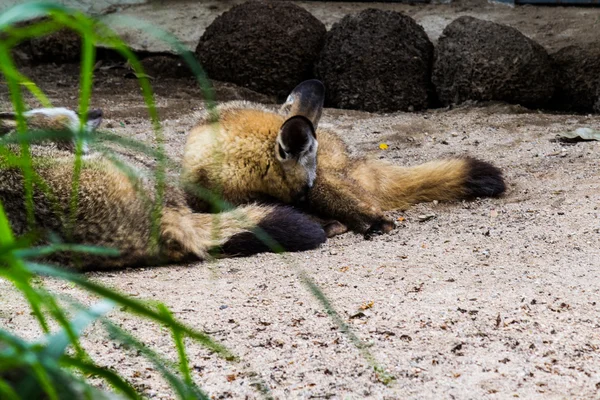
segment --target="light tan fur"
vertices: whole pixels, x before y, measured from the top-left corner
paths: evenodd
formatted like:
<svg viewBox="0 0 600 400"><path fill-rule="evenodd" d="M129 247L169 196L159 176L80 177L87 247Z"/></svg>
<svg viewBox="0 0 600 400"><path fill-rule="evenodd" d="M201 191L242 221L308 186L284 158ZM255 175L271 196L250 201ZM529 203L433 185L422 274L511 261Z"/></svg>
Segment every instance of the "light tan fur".
<svg viewBox="0 0 600 400"><path fill-rule="evenodd" d="M219 122L213 122L206 116L202 116L198 125L190 131L184 151L185 156L182 161L182 180L185 185L193 185L214 190L221 194L226 200L235 204L242 204L257 200L278 199L285 203L291 203L298 192L302 189L306 179L304 172L300 169L296 170L297 174L285 174L275 155L275 140L284 117L276 113L270 112L262 106L244 102L235 102L218 107Z"/></svg>
<svg viewBox="0 0 600 400"><path fill-rule="evenodd" d="M456 200L465 194L464 183L468 173L467 160L460 158L435 160L419 165L407 167L395 165L386 161L362 157L353 157L342 140L332 130L320 129L317 134L319 142L318 161L318 177L333 176L344 182L338 184L344 186L350 186L349 190L362 191L366 201L382 211L399 210L404 210L417 203L435 200Z"/></svg>
<svg viewBox="0 0 600 400"><path fill-rule="evenodd" d="M362 233L391 231L395 223L384 216L384 211L399 209L403 210L416 203L435 200L454 200L463 198L469 194L465 186L469 175L469 159L461 158L438 160L411 167L397 166L384 161L351 156L345 144L332 130L319 128L315 133L318 142L316 179L309 193L309 211L323 217L338 220L353 230ZM248 103L235 102L218 106L219 122L209 122L203 118L191 131L184 151L182 180L189 185L197 185L223 194L224 198L237 204L241 204L263 198L272 198L285 203L294 203L294 194L299 193L305 182L301 171L295 175L283 174L276 157L276 141L279 130L288 116L283 114L294 108L286 103L279 113ZM329 236L344 232L345 228L336 222L325 227ZM302 171L303 167L298 163L297 170Z"/></svg>

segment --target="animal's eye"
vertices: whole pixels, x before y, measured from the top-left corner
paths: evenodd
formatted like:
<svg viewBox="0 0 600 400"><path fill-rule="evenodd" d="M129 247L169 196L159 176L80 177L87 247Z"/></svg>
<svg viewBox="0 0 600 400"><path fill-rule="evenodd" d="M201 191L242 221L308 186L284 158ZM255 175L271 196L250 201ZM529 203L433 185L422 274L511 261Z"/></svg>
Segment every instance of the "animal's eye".
<svg viewBox="0 0 600 400"><path fill-rule="evenodd" d="M281 146L278 146L278 149L280 158L284 159L286 158L286 154L284 150L283 150Z"/></svg>

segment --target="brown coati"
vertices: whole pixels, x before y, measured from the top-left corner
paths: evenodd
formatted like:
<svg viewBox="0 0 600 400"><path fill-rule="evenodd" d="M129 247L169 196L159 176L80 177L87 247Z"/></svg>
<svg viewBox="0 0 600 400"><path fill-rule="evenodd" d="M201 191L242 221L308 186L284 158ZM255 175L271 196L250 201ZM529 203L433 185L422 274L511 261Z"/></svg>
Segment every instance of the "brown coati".
<svg viewBox="0 0 600 400"><path fill-rule="evenodd" d="M258 232L265 234L289 252L316 248L327 239L321 226L303 214L286 206L248 205L217 214L194 213L187 205L183 191L176 185L167 188L160 213L158 243L153 242L151 218L154 206L154 185L143 177L142 170L135 176L124 172L99 152L90 152L86 143L84 149L75 218L70 220L70 207L74 161L72 133L64 140L49 140L31 145L32 163L34 175L33 207L35 220L32 229L43 234L42 242L56 234L69 243L108 247L120 250L119 257L93 256L86 253L77 257L77 264L72 253L53 254L50 260L87 270L142 266L206 258L212 251L220 251L226 255L247 255L270 250ZM0 157L0 200L15 235L21 235L30 232L26 209L22 170L4 154ZM79 129L80 119L74 111L62 108L48 108L29 111L24 114L30 130L75 131ZM14 131L16 116L11 113L0 113L0 132ZM85 129L88 133L94 131L101 122L102 112L95 110L89 113ZM5 141L4 147L18 153L18 146Z"/></svg>
<svg viewBox="0 0 600 400"><path fill-rule="evenodd" d="M317 128L323 107L324 87L318 80L310 80L302 83L293 90L278 113L261 105L247 102L230 102L219 106L215 112L201 115L197 124L190 132L184 151L182 181L185 188L203 187L219 193L228 201L238 204L273 199L289 204L303 204L311 213L341 222L345 227L334 221L325 227L329 237L348 229L368 235L387 232L394 228L394 222L384 216L384 211L406 209L416 203L435 200L446 201L501 195L505 190L505 184L500 170L489 163L468 157L437 160L411 167L398 166L385 161L351 156L345 144L333 131ZM202 209L202 205L189 190L189 202L195 208Z"/></svg>

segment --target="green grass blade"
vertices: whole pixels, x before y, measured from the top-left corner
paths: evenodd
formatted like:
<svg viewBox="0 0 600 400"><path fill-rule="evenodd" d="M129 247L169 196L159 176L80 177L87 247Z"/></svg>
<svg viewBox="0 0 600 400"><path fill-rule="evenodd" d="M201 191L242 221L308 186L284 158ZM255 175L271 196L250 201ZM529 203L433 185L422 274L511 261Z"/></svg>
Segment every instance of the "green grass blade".
<svg viewBox="0 0 600 400"><path fill-rule="evenodd" d="M50 255L57 252L69 252L111 257L116 257L120 255L120 251L118 249L103 247L73 244L63 243L58 243L45 246L25 248L23 249L18 249L13 252L14 255L20 258L36 258Z"/></svg>
<svg viewBox="0 0 600 400"><path fill-rule="evenodd" d="M18 290L24 293L36 318L40 324L44 332L48 332L49 330L47 322L40 308L41 300L31 286L31 275L27 273L21 260L15 257L14 254L9 254L3 258L10 267L6 267L0 268L0 276L4 276L13 282ZM2 203L0 201L0 246L11 246L14 242L14 237L4 210Z"/></svg>
<svg viewBox="0 0 600 400"><path fill-rule="evenodd" d="M67 323L72 334L78 337L87 326L114 308L114 302L108 300L104 300L83 311L79 312L77 315L72 321ZM65 351L68 345L72 343L71 335L69 334L67 329L63 328L63 330L46 338L47 346L44 356L45 355L57 360Z"/></svg>
<svg viewBox="0 0 600 400"><path fill-rule="evenodd" d="M385 372L385 368L382 367L361 340L344 321L340 316L322 290L318 286L306 273L302 272L300 278L302 282L309 290L314 297L318 300L340 330L344 334L349 338L351 342L361 353L365 359L378 375L379 378L383 383L388 384L394 380L394 377Z"/></svg>
<svg viewBox="0 0 600 400"><path fill-rule="evenodd" d="M105 320L106 327L112 336L132 347L137 350L153 363L156 368L169 383L176 392L180 399L189 400L206 399L210 398L205 394L192 382L188 384L171 372L165 365L169 364L165 360L149 348L141 343L128 333Z"/></svg>
<svg viewBox="0 0 600 400"><path fill-rule="evenodd" d="M24 103L18 82L14 78L12 71L16 71L16 68L10 56L8 49L0 41L0 69L6 78L10 93L11 101L17 115L17 130L20 134L26 131L26 121L24 120L23 113L25 108ZM32 166L29 145L26 141L20 140L21 147L22 169L24 184L24 193L27 221L30 228L32 228L34 223L33 200Z"/></svg>
<svg viewBox="0 0 600 400"><path fill-rule="evenodd" d="M14 390L8 383L8 382L1 377L0 378L0 398L8 400L21 400L21 399Z"/></svg>
<svg viewBox="0 0 600 400"><path fill-rule="evenodd" d="M68 320L63 309L58 304L54 296L44 289L38 289L37 292L40 293L40 297L44 299L44 304L50 313L63 329L63 330L68 338L69 342L73 347L78 357L85 359L89 357L85 351L81 346L78 333L73 329L72 325Z"/></svg>
<svg viewBox="0 0 600 400"><path fill-rule="evenodd" d="M236 358L229 350L222 345L213 341L208 335L198 332L193 329L186 326L177 321L170 320L160 313L147 307L141 302L124 296L114 291L92 282L86 279L81 275L72 273L48 266L35 263L27 262L26 264L29 271L41 275L54 277L72 282L85 289L102 297L112 300L117 303L126 307L132 312L149 318L155 321L174 327L225 359L232 360Z"/></svg>
<svg viewBox="0 0 600 400"><path fill-rule="evenodd" d="M12 281L17 290L22 292L29 304L36 319L45 333L49 332L49 327L46 318L43 314L41 308L43 301L35 290L32 288L31 281L32 276L22 269L20 265L21 261L16 259L12 261L13 265L9 269L5 268L0 268L0 276Z"/></svg>
<svg viewBox="0 0 600 400"><path fill-rule="evenodd" d="M181 333L181 331L175 328L173 324L175 321L171 312L164 305L160 304L158 307L160 312L167 318L171 321L171 329L174 342L175 342L179 357L179 362L180 370L184 378L185 382L190 386L193 382L189 367L189 361L186 354L185 347Z"/></svg>
<svg viewBox="0 0 600 400"><path fill-rule="evenodd" d="M37 361L30 365L35 377L44 393L47 395L50 400L59 400L58 391L48 373L47 367ZM32 385L30 379L27 379L19 385L18 390L22 398L35 398L30 394L36 389L34 385Z"/></svg>
<svg viewBox="0 0 600 400"><path fill-rule="evenodd" d="M108 26L134 27L150 34L156 38L170 45L173 50L182 57L192 72L196 79L203 94L207 109L212 113L216 105L214 91L210 82L205 72L197 60L194 54L174 35L153 25L148 22L136 18L132 18L125 15L117 14L110 14L102 19Z"/></svg>
<svg viewBox="0 0 600 400"><path fill-rule="evenodd" d="M90 28L86 25L87 19L79 18L81 28L82 40L82 54L80 74L80 88L79 105L80 125L76 136L75 157L72 182L72 188L70 202L70 223L67 232L71 233L76 221L79 195L80 177L82 167L83 141L82 135L87 121L87 116L91 95L93 72L95 56L95 42Z"/></svg>
<svg viewBox="0 0 600 400"><path fill-rule="evenodd" d="M56 3L41 1L31 1L16 5L3 11L0 15L0 31L4 30L9 27L21 22L46 16L55 12L70 13L71 11L67 8Z"/></svg>
<svg viewBox="0 0 600 400"><path fill-rule="evenodd" d="M61 364L74 368L85 374L96 376L102 378L109 383L112 387L131 399L141 399L133 387L117 374L105 368L100 367L90 362L83 361L80 359L64 355L61 360Z"/></svg>

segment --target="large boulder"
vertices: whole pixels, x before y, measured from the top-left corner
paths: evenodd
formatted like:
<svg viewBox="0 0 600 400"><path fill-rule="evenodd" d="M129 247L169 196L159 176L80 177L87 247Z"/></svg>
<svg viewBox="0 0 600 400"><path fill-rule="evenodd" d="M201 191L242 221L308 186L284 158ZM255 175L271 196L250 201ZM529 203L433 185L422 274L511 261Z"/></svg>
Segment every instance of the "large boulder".
<svg viewBox="0 0 600 400"><path fill-rule="evenodd" d="M235 6L215 19L207 28L196 49L197 57L210 78L233 83L259 92L281 96L286 96L299 82L312 77L313 65L319 54L326 31L325 25L307 11L291 2L283 1L262 1L249 1Z"/></svg>
<svg viewBox="0 0 600 400"><path fill-rule="evenodd" d="M367 9L356 15L348 15L334 25L328 33L316 67L317 76L323 81L326 87L327 104L334 107L379 112L386 112L400 110L417 110L427 108L430 98L433 93L431 82L431 70L433 58L433 46L422 27L410 17L397 12L372 9Z"/></svg>
<svg viewBox="0 0 600 400"><path fill-rule="evenodd" d="M600 47L584 48L574 45L563 48L552 55L553 62L557 77L556 84L556 90L552 104L554 108L565 111L586 112L600 112Z"/></svg>
<svg viewBox="0 0 600 400"><path fill-rule="evenodd" d="M58 64L69 63L76 63L80 61L81 57L81 38L78 33L68 29L62 29L51 34L34 38L29 41L30 54L32 63L54 63Z"/></svg>
<svg viewBox="0 0 600 400"><path fill-rule="evenodd" d="M466 16L457 19L448 25L444 30L436 48L432 79L441 102L445 105L456 104L469 100L499 100L535 108L545 106L551 98L554 91L554 76L550 59L545 49L540 45L522 34L515 28Z"/></svg>
<svg viewBox="0 0 600 400"><path fill-rule="evenodd" d="M18 65L25 65L51 63L61 64L66 63L75 63L80 61L81 55L81 38L76 32L66 28L63 28L53 33L25 40L16 45L12 50L12 55ZM40 22L44 22L45 18L32 19L14 24L16 28L24 28ZM7 32L0 32L0 42L10 36Z"/></svg>

